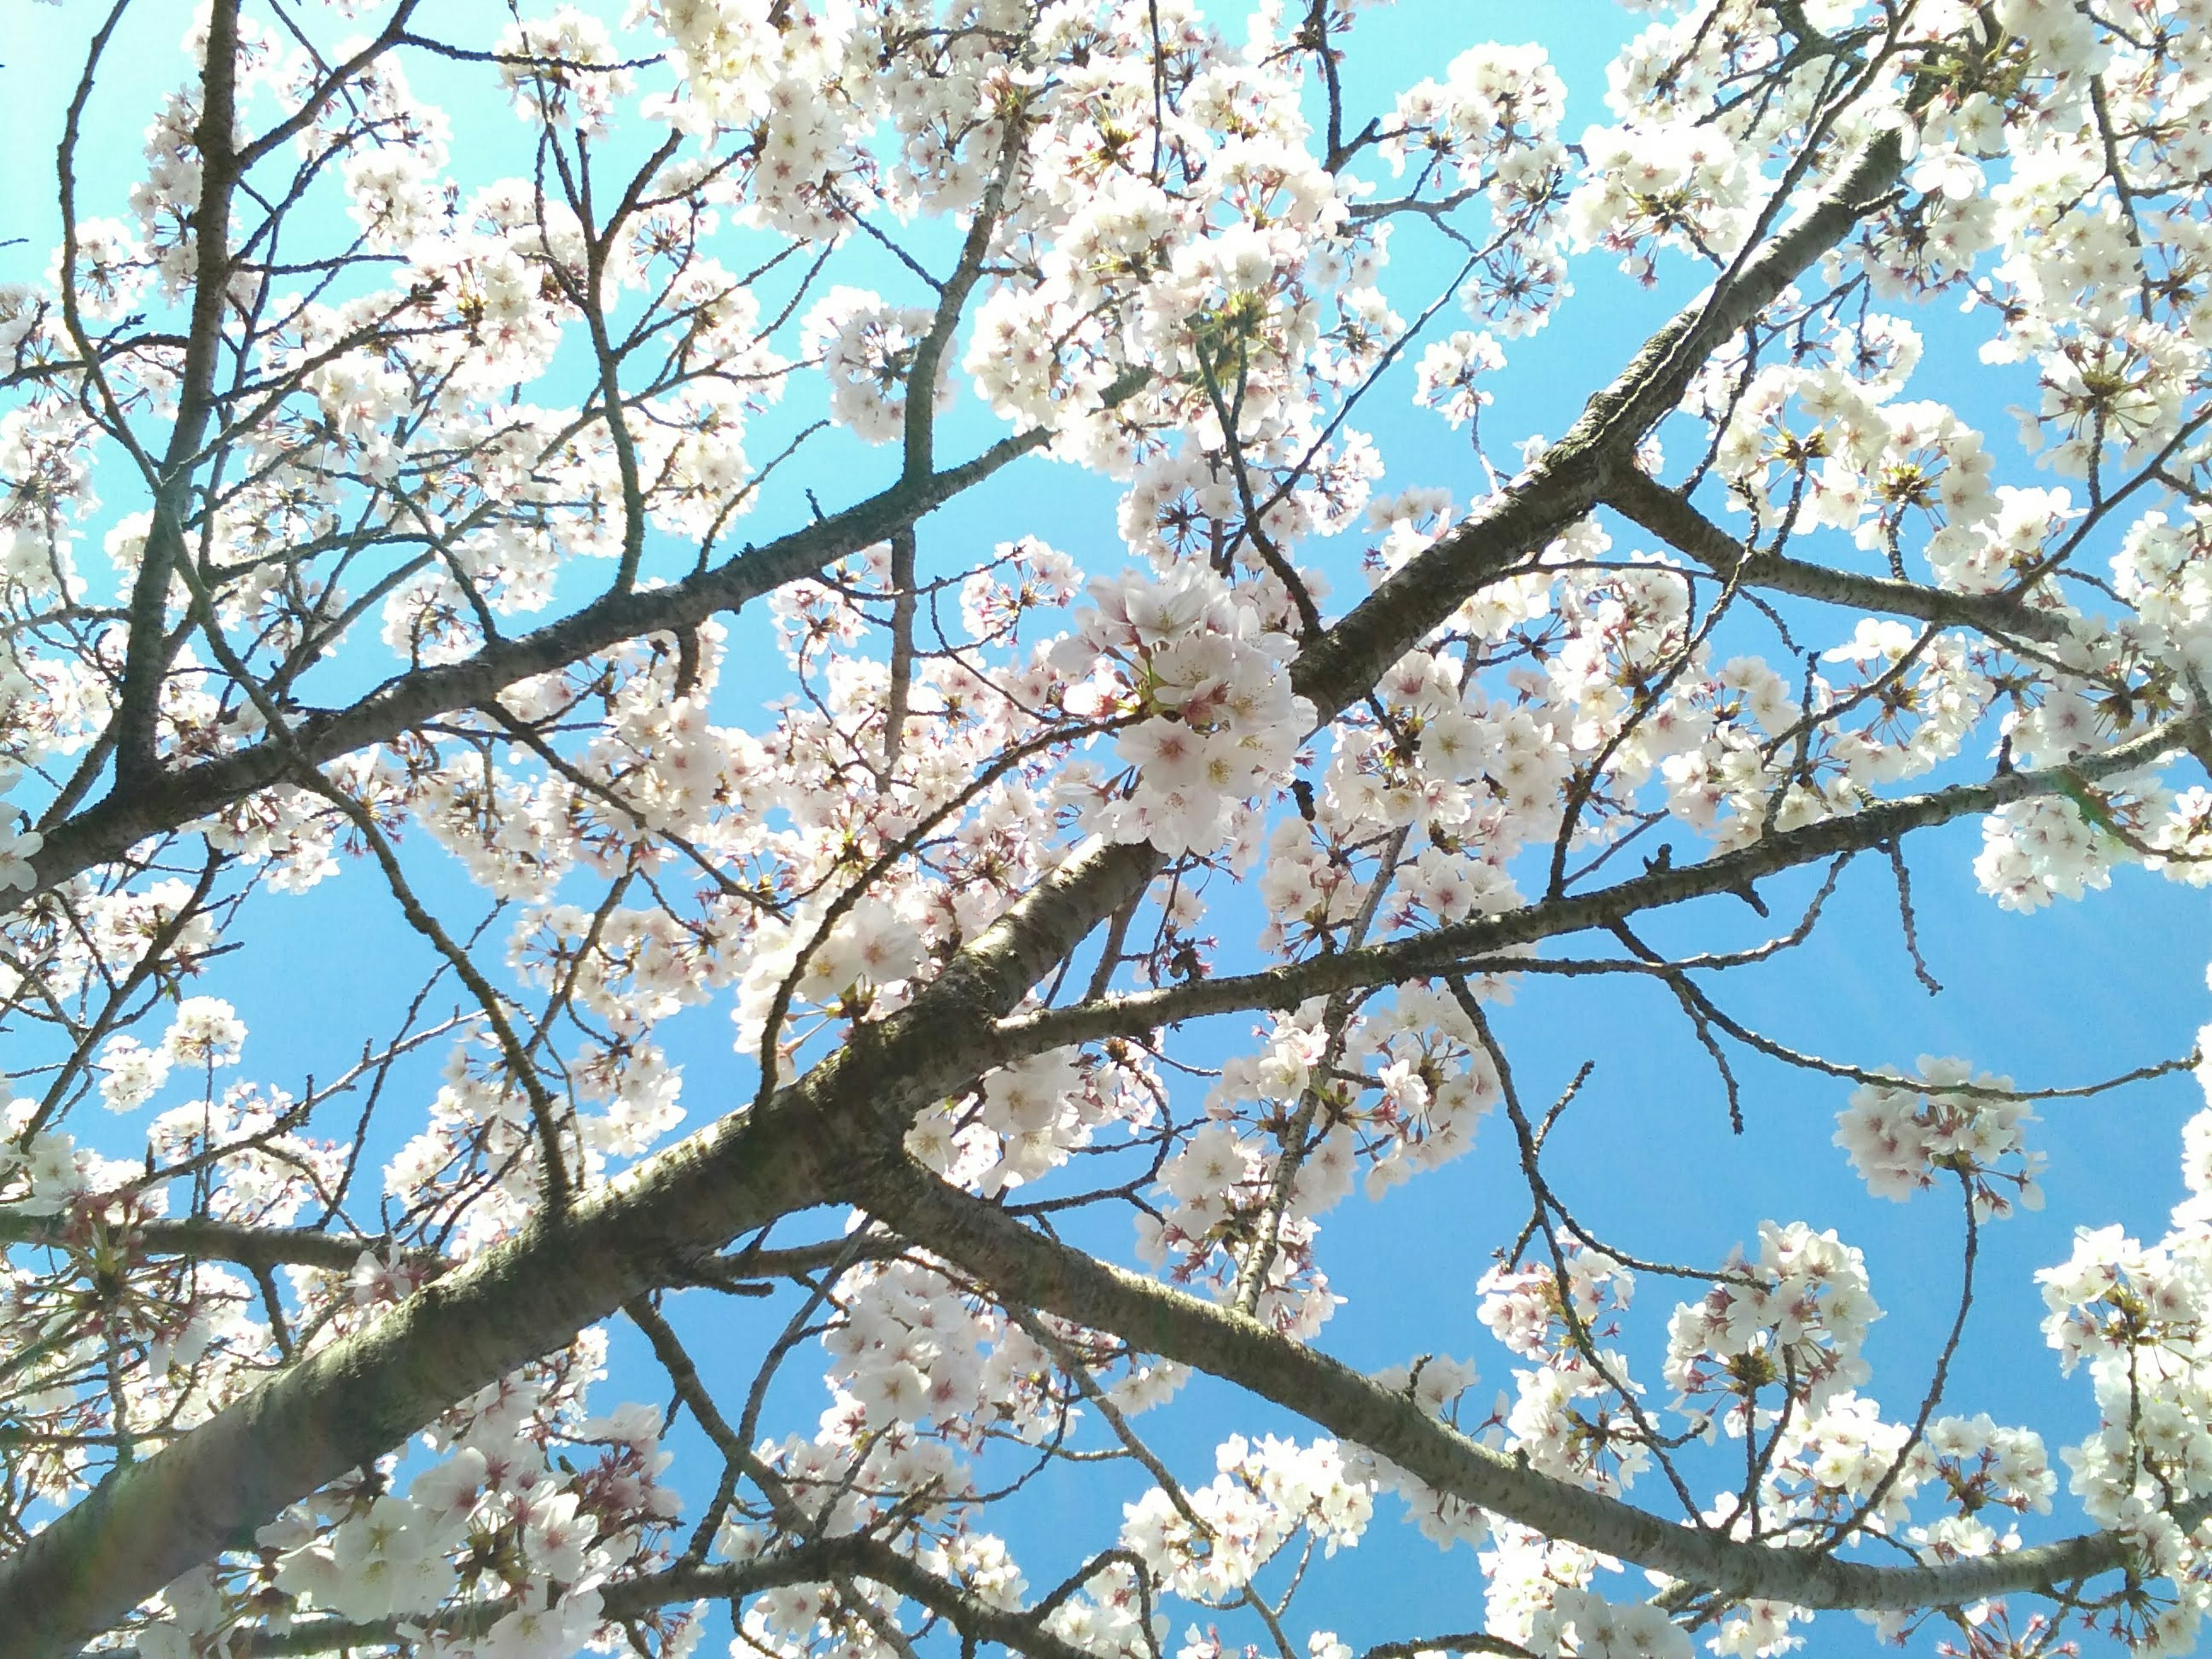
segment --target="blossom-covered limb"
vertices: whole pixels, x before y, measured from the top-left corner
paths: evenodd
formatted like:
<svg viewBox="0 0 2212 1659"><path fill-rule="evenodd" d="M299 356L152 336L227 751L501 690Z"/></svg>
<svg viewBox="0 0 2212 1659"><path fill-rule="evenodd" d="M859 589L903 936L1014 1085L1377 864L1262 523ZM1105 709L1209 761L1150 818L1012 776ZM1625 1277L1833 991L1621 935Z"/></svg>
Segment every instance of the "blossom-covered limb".
<svg viewBox="0 0 2212 1659"><path fill-rule="evenodd" d="M1822 860L1883 846L1898 836L2017 801L2067 795L2070 772L2100 778L2130 771L2185 745L2199 722L2193 718L2169 721L2069 767L2000 774L1989 781L1881 802L1863 811L1784 831L1692 865L1656 869L1612 884L1373 945L1241 975L1231 975L1014 1016L1001 1024L1002 1036L1023 1052L1036 1052L1106 1036L1138 1035L1183 1019L1253 1008L1292 1008L1310 997L1346 988L1389 984L1450 969L1461 963L1610 923L1636 913L1737 891L1748 883Z"/></svg>
<svg viewBox="0 0 2212 1659"><path fill-rule="evenodd" d="M1999 638L2015 637L2050 642L2066 637L2066 623L2061 613L2036 610L2008 595L1961 593L1888 577L1870 576L1753 549L1704 514L1676 491L1661 484L1638 468L1616 472L1605 489L1604 503L1725 579L1741 568L1744 585L1873 612L1909 617L1938 625L1974 628Z"/></svg>
<svg viewBox="0 0 2212 1659"><path fill-rule="evenodd" d="M155 725L160 684L175 642L167 626L167 606L173 570L182 552L193 471L215 405L215 381L223 346L222 323L228 306L231 257L231 201L241 174L236 143L240 0L216 0L210 9L202 76L202 104L194 140L200 159L200 185L193 211L196 233L193 296L174 423L164 454L152 467L153 520L130 599L131 618L114 721L114 763L118 789L141 787L156 772ZM64 265L65 280L74 280L74 259Z"/></svg>
<svg viewBox="0 0 2212 1659"><path fill-rule="evenodd" d="M679 1566L611 1582L601 1590L601 1622L617 1626L660 1609L705 1600L741 1601L757 1593L797 1584L862 1579L890 1587L968 1636L1038 1659L1091 1659L1091 1656L1054 1634L1035 1613L992 1606L957 1583L943 1579L878 1537L851 1534L811 1540L747 1563ZM396 1618L364 1622L335 1619L302 1619L287 1630L256 1630L226 1650L238 1659L276 1659L398 1645L432 1632L457 1639L484 1633L522 1604L522 1597L510 1596L454 1609L441 1617ZM122 1649L117 1659L138 1659L134 1650Z"/></svg>
<svg viewBox="0 0 2212 1659"><path fill-rule="evenodd" d="M1690 305L1651 337L1612 384L1594 394L1570 431L1540 456L1527 475L1395 572L1302 654L1292 676L1297 689L1327 717L1361 696L1394 661L1480 586L1545 544L1602 499L1615 474L1632 469L1635 446L1670 410L1713 348L1761 312L1779 293L1848 233L1890 187L1903 163L1900 140L1889 131L1869 141L1820 198L1712 294Z"/></svg>
<svg viewBox="0 0 2212 1659"><path fill-rule="evenodd" d="M990 1024L1088 932L1096 889L1120 890L1158 858L1149 848L1101 844L1073 861L1071 879L1031 894L975 941L927 997L753 1111L738 1114L684 1142L407 1298L358 1335L325 1347L151 1457L123 1469L0 1566L0 1600L21 1615L0 1632L0 1656L40 1655L90 1636L185 1570L213 1558L286 1504L389 1449L441 1410L571 1337L649 1287L681 1279L701 1251L842 1194L860 1152L890 1143L922 1105L992 1064Z"/></svg>
<svg viewBox="0 0 2212 1659"><path fill-rule="evenodd" d="M1409 1393L1393 1391L1259 1322L1103 1262L1029 1230L999 1207L969 1196L911 1165L883 1167L871 1179L866 1200L872 1212L966 1266L1000 1294L1019 1297L1065 1318L1117 1334L1144 1349L1233 1382L1385 1458L1434 1487L1541 1532L1737 1598L1773 1600L1802 1607L1877 1609L1952 1606L2087 1579L2127 1565L2130 1543L2118 1533L2094 1532L1986 1559L1893 1567L1843 1561L1823 1551L1737 1542L1722 1533L1689 1528L1605 1495L1547 1477L1480 1444L1424 1411ZM2176 1518L2186 1527L2212 1513L2212 1500L2186 1505Z"/></svg>

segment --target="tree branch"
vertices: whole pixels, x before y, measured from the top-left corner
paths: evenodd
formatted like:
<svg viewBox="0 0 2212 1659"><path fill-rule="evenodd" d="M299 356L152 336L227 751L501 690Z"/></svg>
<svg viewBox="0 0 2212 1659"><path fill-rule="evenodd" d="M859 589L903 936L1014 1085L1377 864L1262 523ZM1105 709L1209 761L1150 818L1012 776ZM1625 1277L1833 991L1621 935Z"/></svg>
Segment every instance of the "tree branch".
<svg viewBox="0 0 2212 1659"><path fill-rule="evenodd" d="M2204 736L2204 721L2193 718L2166 722L2108 751L2043 771L2004 773L1987 781L1894 800L1775 835L1697 864L1666 867L1587 893L1564 896L1378 945L1324 955L1255 974L1225 976L1025 1014L1001 1022L1000 1033L1023 1054L1115 1036L1134 1036L1186 1019L1259 1008L1291 1009L1314 996L1402 981L1462 967L1473 958L1494 957L1552 938L1605 926L1641 911L1740 890L1747 883L1833 856L1881 846L1905 834L2036 796L2073 793L2080 781L2131 771Z"/></svg>
<svg viewBox="0 0 2212 1659"><path fill-rule="evenodd" d="M636 1619L663 1607L705 1599L732 1600L780 1587L859 1578L889 1588L945 1619L964 1634L1042 1659L1089 1659L1092 1656L1042 1628L1036 1614L988 1605L954 1583L938 1577L879 1538L850 1534L809 1541L750 1562L676 1568L609 1583L601 1589L603 1621L611 1623ZM512 1595L465 1607L441 1618L432 1615L356 1622L330 1618L301 1620L283 1632L260 1630L221 1650L239 1659L270 1659L405 1644L411 1639L402 1628L428 1629L456 1640L481 1636L525 1603ZM114 1650L112 1659L140 1659L141 1649Z"/></svg>
<svg viewBox="0 0 2212 1659"><path fill-rule="evenodd" d="M1002 440L966 463L915 483L902 481L865 501L666 587L605 595L569 616L522 636L489 643L464 661L414 670L393 679L343 710L311 712L295 722L291 735L299 757L317 765L385 741L435 716L483 705L518 680L556 670L632 638L692 629L718 612L732 610L886 538L1050 440L1041 428ZM42 848L32 860L35 886L0 897L9 908L125 852L147 836L165 833L279 781L295 763L293 749L271 738L131 787L119 786L94 805L46 830Z"/></svg>
<svg viewBox="0 0 2212 1659"><path fill-rule="evenodd" d="M191 471L214 408L213 387L228 287L230 205L240 173L234 142L240 0L214 0L209 9L202 82L202 106L193 139L200 158L199 190L191 220L195 241L192 302L175 420L166 453L154 478L154 508L131 592L125 655L116 712L114 762L118 788L143 787L157 769L155 744L161 685L171 647L166 623L167 599L174 564L185 554L183 526L189 504Z"/></svg>
<svg viewBox="0 0 2212 1659"><path fill-rule="evenodd" d="M885 1161L868 1176L864 1201L872 1213L977 1275L996 1292L1095 1328L1110 1330L1142 1348L1233 1382L1397 1465L1435 1489L1544 1533L1740 1599L1768 1599L1814 1608L1905 1609L1956 1605L2092 1577L2126 1564L2129 1545L2118 1534L2098 1531L1996 1557L1909 1567L1881 1567L1839 1560L1822 1551L1747 1543L1671 1522L1618 1500L1537 1473L1514 1458L1489 1449L1422 1410L1409 1394L1390 1390L1257 1321L1120 1269L1030 1231L1000 1207L949 1186L909 1160ZM2182 1506L2176 1516L2190 1526L2212 1509L2212 1500Z"/></svg>
<svg viewBox="0 0 2212 1659"><path fill-rule="evenodd" d="M2050 642L2067 637L2068 629L2062 615L2031 609L2012 595L1956 593L1898 580L1847 573L1773 553L1746 550L1745 543L1705 516L1678 492L1662 486L1638 468L1626 468L1613 474L1602 493L1602 502L1724 579L1735 578L1740 568L1741 584L1856 609L1909 617L1941 626L1970 627L1996 636L2012 635Z"/></svg>
<svg viewBox="0 0 2212 1659"><path fill-rule="evenodd" d="M173 1220L149 1219L131 1223L126 1231L130 1241L149 1255L227 1261L253 1269L285 1266L305 1266L333 1272L349 1272L364 1254L381 1255L392 1243L386 1237L361 1237L299 1229L264 1227L193 1218ZM31 1216L0 1212L0 1245L68 1249L76 1242L70 1218L64 1215Z"/></svg>
<svg viewBox="0 0 2212 1659"><path fill-rule="evenodd" d="M1902 165L1899 140L1893 131L1874 139L1821 197L1711 296L1694 302L1654 335L1612 385L1593 396L1572 428L1537 460L1522 483L1492 497L1462 523L1392 574L1301 656L1293 671L1293 684L1327 719L1369 689L1388 667L1486 581L1542 546L1603 498L1617 474L1633 471L1632 451L1646 432L1676 405L1697 368L1715 346L1753 318L1846 233L1892 183Z"/></svg>

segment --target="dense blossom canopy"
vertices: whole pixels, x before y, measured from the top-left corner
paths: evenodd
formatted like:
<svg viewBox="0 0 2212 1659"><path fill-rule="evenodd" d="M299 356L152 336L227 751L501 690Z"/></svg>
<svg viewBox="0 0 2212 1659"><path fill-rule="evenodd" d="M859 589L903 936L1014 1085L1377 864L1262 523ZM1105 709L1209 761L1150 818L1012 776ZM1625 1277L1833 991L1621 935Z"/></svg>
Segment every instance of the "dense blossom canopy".
<svg viewBox="0 0 2212 1659"><path fill-rule="evenodd" d="M2206 0L1642 0L1585 131L1542 47L1486 44L1414 69L1370 107L1354 0L647 0L482 19L418 0L204 0L173 93L145 109L112 90L125 60L173 61L166 18L79 0L58 161L58 245L41 281L0 289L0 1655L407 1652L484 1659L601 1651L1176 1659L1472 1652L1577 1659L1790 1651L1815 1617L1971 1655L2188 1649L2212 1595L2212 1111L2188 1125L2179 1209L2091 1230L2041 1276L2051 1370L2080 1374L2097 1426L2064 1444L1948 1390L1984 1231L2044 1201L2035 1101L2063 1090L1940 1056L1823 1059L1744 1024L1715 982L1867 918L1923 980L1906 860L1921 830L1978 822L1979 857L1935 872L2013 911L2084 899L2123 866L2212 881L2212 4ZM1789 1171L1716 1178L1743 1243L1723 1260L1669 1263L1577 1218L1590 1174L1546 1152L1577 1100L1510 1062L1516 988L1611 976L1654 986L1712 1061L1650 1111L1745 1111L1732 1055L1815 1072L1867 1200L1951 1207L1962 1255L1917 1285L1879 1283L1847 1233L1796 1219ZM1329 1217L1470 1155L1479 1140L1527 1200L1457 1240L1482 1327L1414 1326L1379 1373L1330 1358ZM304 1085L258 1067L252 990L288 906L329 882L400 918L411 954L366 964L404 1012L371 1041L335 1010ZM1483 414L1533 337L1620 271L1681 302L1556 441L1485 447ZM1359 1543L1463 1563L1455 1630L1346 1629L1309 1612ZM1948 1345L1886 1389L1867 1352L1883 1301L1958 1297ZM1211 1470L1145 1437L1203 1371ZM1383 450L1411 418L1462 435L1452 471L1416 479ZM1100 1499L1042 1538L1018 1524L1043 1480L1096 1481ZM1972 367L2021 404L2003 434L1925 359ZM1662 947L1656 910L1717 916L1699 954Z"/></svg>

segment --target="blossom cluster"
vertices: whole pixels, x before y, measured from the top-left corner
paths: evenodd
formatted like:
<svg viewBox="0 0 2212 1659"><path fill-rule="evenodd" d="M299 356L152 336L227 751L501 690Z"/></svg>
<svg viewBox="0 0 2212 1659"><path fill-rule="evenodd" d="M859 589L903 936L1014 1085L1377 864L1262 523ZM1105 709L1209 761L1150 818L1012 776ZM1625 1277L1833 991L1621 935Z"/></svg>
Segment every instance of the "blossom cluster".
<svg viewBox="0 0 2212 1659"><path fill-rule="evenodd" d="M1757 1257L1732 1255L1711 1290L1700 1301L1679 1304L1670 1322L1665 1375L1684 1406L1733 1434L1748 1433L1770 1409L1760 1403L1765 1390L1783 1390L1769 1398L1802 1400L1816 1412L1832 1397L1863 1382L1870 1372L1861 1353L1868 1328L1882 1313L1872 1297L1861 1251L1841 1242L1832 1230L1816 1232L1804 1223L1761 1223Z"/></svg>
<svg viewBox="0 0 2212 1659"><path fill-rule="evenodd" d="M1975 1074L1964 1060L1922 1056L1915 1076L1890 1085L1868 1083L1854 1091L1834 1136L1874 1194L1900 1201L1936 1182L1941 1170L1954 1175L1966 1185L1977 1217L1984 1218L2041 1208L2043 1195L2037 1177L2045 1159L2026 1149L2023 1125L2036 1121L2008 1079ZM1960 1085L1971 1085L1972 1093L1953 1092Z"/></svg>
<svg viewBox="0 0 2212 1659"><path fill-rule="evenodd" d="M1187 1488L1174 1498L1157 1486L1126 1508L1121 1539L1161 1582L1188 1600L1213 1604L1233 1601L1302 1529L1328 1555L1359 1541L1371 1517L1370 1488L1348 1474L1337 1445L1324 1440L1304 1445L1268 1435L1254 1443L1239 1435L1222 1443L1217 1453L1218 1474L1206 1486Z"/></svg>
<svg viewBox="0 0 2212 1659"><path fill-rule="evenodd" d="M1185 567L1163 580L1135 573L1091 585L1096 609L1080 612L1078 629L1053 649L1053 664L1069 677L1071 711L1095 717L1109 714L1128 721L1115 740L1117 757L1131 769L1126 788L1109 793L1085 818L1085 826L1120 841L1147 841L1168 854L1215 851L1249 817L1249 803L1284 780L1313 715L1312 707L1291 691L1283 667L1294 646L1289 636L1265 627L1247 597L1202 568Z"/></svg>
<svg viewBox="0 0 2212 1659"><path fill-rule="evenodd" d="M360 1622L394 1620L426 1634L428 1650L451 1659L515 1659L574 1650L601 1626L601 1585L611 1570L649 1555L654 1534L679 1512L676 1493L659 1479L673 1455L659 1447L659 1414L650 1407L626 1406L604 1419L570 1419L563 1438L589 1460L579 1469L555 1466L531 1424L544 1390L509 1384L451 1414L446 1455L415 1474L400 1496L383 1469L289 1511L258 1533L264 1564L259 1582L241 1594L201 1570L170 1586L161 1599L167 1617L147 1628L141 1650L171 1659L186 1659L266 1599ZM447 1634L435 1613L483 1607L493 1613L471 1635Z"/></svg>

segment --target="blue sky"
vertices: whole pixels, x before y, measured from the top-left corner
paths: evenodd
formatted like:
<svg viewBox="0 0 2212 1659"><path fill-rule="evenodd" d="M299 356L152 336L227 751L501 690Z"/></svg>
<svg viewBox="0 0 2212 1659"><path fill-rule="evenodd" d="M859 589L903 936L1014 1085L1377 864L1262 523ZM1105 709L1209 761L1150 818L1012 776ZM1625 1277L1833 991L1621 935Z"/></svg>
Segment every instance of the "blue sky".
<svg viewBox="0 0 2212 1659"><path fill-rule="evenodd" d="M1586 1060L1597 1068L1559 1134L1553 1176L1589 1225L1641 1255L1711 1265L1769 1217L1837 1227L1864 1249L1886 1318L1871 1340L1875 1394L1896 1415L1917 1401L1950 1315L1958 1268L1958 1213L1939 1194L1900 1206L1872 1201L1830 1139L1847 1086L1737 1054L1747 1127L1733 1137L1711 1067L1661 987L1537 981L1498 1022L1525 1094L1547 1101ZM2027 1085L2079 1083L2185 1050L2206 1014L2207 896L2131 871L2088 903L2012 916L1972 890L1978 823L1922 835L1911 845L1923 950L1946 992L1932 1000L1915 984L1900 945L1887 871L1875 860L1854 867L1828 924L1797 952L1715 987L1730 1012L1777 1037L1861 1064L1909 1064L1919 1053L1956 1054ZM2176 1076L2094 1100L2046 1103L2030 1144L2050 1154L2048 1209L1984 1231L1980 1298L1948 1401L2039 1429L2055 1450L2094 1422L2085 1379L2063 1382L2040 1336L2033 1271L2066 1257L2074 1226L2117 1221L2155 1234L2176 1198L2179 1125L2202 1101L2193 1081ZM1478 1401L1510 1381L1510 1362L1475 1322L1475 1281L1527 1209L1502 1121L1492 1120L1472 1156L1371 1206L1355 1197L1326 1220L1324 1265L1346 1301L1322 1343L1348 1362L1378 1368L1428 1349L1479 1359ZM198 987L235 1001L252 1029L245 1073L294 1088L386 1028L420 980L423 952L377 884L356 870L302 897L258 900L248 912L252 946ZM1594 1L1402 0L1363 16L1347 70L1348 102L1364 112L1477 40L1540 40L1571 88L1567 137L1604 118L1602 64L1641 20ZM1556 434L1702 277L1676 262L1656 291L1587 260L1573 274L1578 291L1547 331L1516 345L1484 426L1495 459L1530 432ZM54 234L48 158L94 6L75 0L61 9L15 4L0 80L0 137L23 163L0 179L2 281L40 274ZM1298 1629L1335 1626L1356 1645L1478 1624L1480 1582L1470 1554L1438 1555L1385 1504L1365 1543L1299 1600ZM1095 571L1122 563L1109 485L1033 463L926 526L924 562L1030 532L1067 549ZM100 138L88 155L88 211L119 215L140 118L175 73L183 9L167 3L133 12L133 45L100 88ZM1036 1586L1109 1539L1134 1480L1098 1469L1051 1474L1012 1510L1012 1540ZM1911 313L1931 347L1912 395L1948 399L1988 432L2012 481L2045 483L2014 451L2004 404L2021 399L2020 380L1980 368L1948 305ZM1384 488L1444 483L1464 501L1480 483L1464 437L1410 406L1404 369L1362 411L1391 465ZM1291 1426L1203 1382L1142 1425L1184 1478L1203 1483L1219 1437ZM694 1126L750 1096L751 1066L730 1052L726 1007L710 1007L667 1028ZM787 1310L691 1294L673 1304L701 1352L737 1386ZM829 453L763 505L753 534L794 522L809 484L830 504L853 493L852 456ZM1449 271L1443 243L1408 228L1395 245L1393 297L1411 315ZM1657 941L1706 949L1757 938L1759 920L1723 901L1652 929ZM785 690L771 651L735 652L720 712L735 724ZM482 96L452 106L464 152L520 156L521 129ZM483 905L420 836L408 854L427 897L467 924ZM1647 1280L1630 1351L1655 1386L1668 1295ZM412 1131L443 1049L399 1071L389 1115L395 1133ZM803 1352L787 1370L782 1429L809 1426L820 1400L816 1364ZM621 1336L599 1404L659 1393ZM1871 1638L1844 1618L1814 1627L1814 1655L1871 1651ZM1233 1017L1194 1036L1193 1057L1228 1053L1250 1023ZM945 446L954 453L988 437L970 397ZM1333 553L1340 604L1358 591L1350 538ZM102 473L110 513L139 506L129 477ZM735 622L741 644L767 644L758 612ZM1084 1242L1126 1253L1124 1220ZM1776 882L1768 896L1778 916L1802 883ZM712 1485L705 1462L685 1487L696 1500ZM88 1116L81 1131L131 1133ZM1618 550L1646 544L1616 527Z"/></svg>

